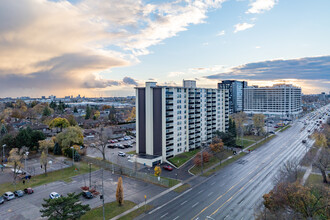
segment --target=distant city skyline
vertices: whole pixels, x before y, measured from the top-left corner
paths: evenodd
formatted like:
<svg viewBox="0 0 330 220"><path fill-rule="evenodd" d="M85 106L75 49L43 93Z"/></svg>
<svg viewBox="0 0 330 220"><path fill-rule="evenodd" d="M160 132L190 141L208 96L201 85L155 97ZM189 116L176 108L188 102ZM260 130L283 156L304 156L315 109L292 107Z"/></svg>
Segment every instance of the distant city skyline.
<svg viewBox="0 0 330 220"><path fill-rule="evenodd" d="M304 94L330 93L330 45L327 41L330 37L330 16L328 12L330 1L320 0L311 1L305 0L189 0L169 1L153 0L146 1L126 0L23 0L19 1L3 0L0 6L0 20L5 22L0 23L0 97L19 97L24 96L37 97L53 95L62 97L70 95L92 97L129 96L136 94L133 87L143 85L147 81L157 81L159 85L181 85L183 79L195 79L199 87L216 88L219 82L230 79L247 81L249 85L270 86L277 83L287 83L301 87Z"/></svg>

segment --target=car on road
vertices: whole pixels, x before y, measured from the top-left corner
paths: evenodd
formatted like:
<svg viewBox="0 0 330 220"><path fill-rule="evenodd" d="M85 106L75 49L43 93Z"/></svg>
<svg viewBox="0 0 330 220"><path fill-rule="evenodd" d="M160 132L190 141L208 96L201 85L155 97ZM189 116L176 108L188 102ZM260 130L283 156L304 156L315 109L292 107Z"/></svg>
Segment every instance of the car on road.
<svg viewBox="0 0 330 220"><path fill-rule="evenodd" d="M119 151L118 154L118 156L125 157L126 157L126 154L123 152Z"/></svg>
<svg viewBox="0 0 330 220"><path fill-rule="evenodd" d="M50 193L49 197L51 198L49 199L56 199L61 197L57 192L54 192Z"/></svg>
<svg viewBox="0 0 330 220"><path fill-rule="evenodd" d="M24 190L25 194L30 194L34 193L34 190L31 188L25 188Z"/></svg>
<svg viewBox="0 0 330 220"><path fill-rule="evenodd" d="M3 197L8 201L14 199L15 197L15 195L11 192L8 192L4 193Z"/></svg>
<svg viewBox="0 0 330 220"><path fill-rule="evenodd" d="M170 165L166 165L162 167L164 168L163 169L170 171L174 170L173 169Z"/></svg>
<svg viewBox="0 0 330 220"><path fill-rule="evenodd" d="M17 197L20 197L24 196L24 192L21 190L16 190L18 191L14 191L14 195Z"/></svg>
<svg viewBox="0 0 330 220"><path fill-rule="evenodd" d="M307 130L307 132L310 132L310 130Z"/></svg>
<svg viewBox="0 0 330 220"><path fill-rule="evenodd" d="M82 193L83 197L84 197L88 199L92 199L93 197L92 193L88 191L85 191Z"/></svg>
<svg viewBox="0 0 330 220"><path fill-rule="evenodd" d="M3 196L0 196L0 204L3 204L4 202L5 201Z"/></svg>
<svg viewBox="0 0 330 220"><path fill-rule="evenodd" d="M306 140L302 140L302 143L306 143Z"/></svg>
<svg viewBox="0 0 330 220"><path fill-rule="evenodd" d="M274 125L274 128L278 128L280 127L276 125L275 127Z"/></svg>
<svg viewBox="0 0 330 220"><path fill-rule="evenodd" d="M268 132L271 134L275 134L275 132L273 131Z"/></svg>

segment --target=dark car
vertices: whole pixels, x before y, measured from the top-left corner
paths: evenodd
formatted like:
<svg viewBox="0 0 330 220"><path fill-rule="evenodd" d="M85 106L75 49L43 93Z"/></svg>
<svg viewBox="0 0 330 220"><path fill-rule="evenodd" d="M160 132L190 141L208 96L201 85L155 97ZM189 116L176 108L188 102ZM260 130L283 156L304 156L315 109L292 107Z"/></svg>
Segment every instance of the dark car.
<svg viewBox="0 0 330 220"><path fill-rule="evenodd" d="M173 169L170 165L166 165L162 167L164 168L163 169L170 171L174 170Z"/></svg>
<svg viewBox="0 0 330 220"><path fill-rule="evenodd" d="M34 193L34 190L31 188L27 188L25 189L24 190L25 194L30 194Z"/></svg>
<svg viewBox="0 0 330 220"><path fill-rule="evenodd" d="M3 196L0 196L0 204L3 204L4 202L5 201Z"/></svg>
<svg viewBox="0 0 330 220"><path fill-rule="evenodd" d="M82 195L84 195L82 196L88 199L92 199L93 197L92 193L88 191L84 192L83 193Z"/></svg>
<svg viewBox="0 0 330 220"><path fill-rule="evenodd" d="M124 147L127 148L132 148L133 146L129 144L125 144Z"/></svg>
<svg viewBox="0 0 330 220"><path fill-rule="evenodd" d="M113 149L117 147L113 144L111 144L106 147Z"/></svg>
<svg viewBox="0 0 330 220"><path fill-rule="evenodd" d="M306 140L302 140L302 143L306 143Z"/></svg>
<svg viewBox="0 0 330 220"><path fill-rule="evenodd" d="M275 132L273 131L268 132L271 134L275 134Z"/></svg>
<svg viewBox="0 0 330 220"><path fill-rule="evenodd" d="M24 196L24 192L21 190L16 190L18 191L14 191L14 193L16 197L20 197Z"/></svg>

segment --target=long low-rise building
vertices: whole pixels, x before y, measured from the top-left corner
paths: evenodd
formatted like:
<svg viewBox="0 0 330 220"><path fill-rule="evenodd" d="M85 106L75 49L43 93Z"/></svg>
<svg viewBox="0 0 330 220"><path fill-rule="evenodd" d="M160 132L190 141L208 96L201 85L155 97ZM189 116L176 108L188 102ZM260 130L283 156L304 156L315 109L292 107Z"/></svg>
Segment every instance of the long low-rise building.
<svg viewBox="0 0 330 220"><path fill-rule="evenodd" d="M294 118L298 116L302 111L302 103L301 88L294 86L290 84L277 84L271 87L262 87L252 86L244 88L244 112L251 114L264 114L271 117Z"/></svg>
<svg viewBox="0 0 330 220"><path fill-rule="evenodd" d="M211 142L215 131L225 131L228 127L229 114L228 89L220 89L196 88L196 81L184 80L182 87L162 86L157 86L156 82L147 82L145 87L136 87L136 122L137 142L136 151L142 163L151 162L145 165L154 165L178 154L192 150L201 146L202 142Z"/></svg>

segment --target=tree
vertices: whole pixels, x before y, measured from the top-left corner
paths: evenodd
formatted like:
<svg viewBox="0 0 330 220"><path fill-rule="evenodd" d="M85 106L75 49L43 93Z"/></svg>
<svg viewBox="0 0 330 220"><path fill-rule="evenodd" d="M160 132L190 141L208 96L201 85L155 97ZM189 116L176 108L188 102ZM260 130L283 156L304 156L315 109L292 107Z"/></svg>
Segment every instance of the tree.
<svg viewBox="0 0 330 220"><path fill-rule="evenodd" d="M129 115L127 119L125 120L128 122L134 121L136 118L136 108L134 107L133 106L132 110L131 110Z"/></svg>
<svg viewBox="0 0 330 220"><path fill-rule="evenodd" d="M67 196L63 196L56 199L44 199L44 203L42 204L43 208L39 211L42 213L41 217L46 217L50 220L78 220L82 216L88 211L90 210L90 208L88 204L86 205L82 205L80 201L80 194L70 193L69 192Z"/></svg>
<svg viewBox="0 0 330 220"><path fill-rule="evenodd" d="M89 105L86 106L86 112L85 117L86 121L88 119L90 119L91 115L91 109Z"/></svg>
<svg viewBox="0 0 330 220"><path fill-rule="evenodd" d="M312 164L319 169L322 175L324 184L325 183L328 183L326 171L329 170L330 166L330 155L329 148L321 148L321 152L320 153L316 159L316 161Z"/></svg>
<svg viewBox="0 0 330 220"><path fill-rule="evenodd" d="M264 123L265 116L262 114L254 114L252 120L253 120L254 126L257 132L257 135L260 136L260 134L264 132L264 125L265 121Z"/></svg>
<svg viewBox="0 0 330 220"><path fill-rule="evenodd" d="M228 131L233 137L235 139L237 135L236 129L236 125L234 120L230 118L229 121L229 126Z"/></svg>
<svg viewBox="0 0 330 220"><path fill-rule="evenodd" d="M74 113L78 113L77 107L75 105L73 111Z"/></svg>
<svg viewBox="0 0 330 220"><path fill-rule="evenodd" d="M108 116L109 120L111 124L117 124L118 122L118 120L116 114L116 110L114 106L113 106L110 108L110 112Z"/></svg>
<svg viewBox="0 0 330 220"><path fill-rule="evenodd" d="M97 109L97 111L95 111L93 118L95 120L96 120L100 117L100 113Z"/></svg>
<svg viewBox="0 0 330 220"><path fill-rule="evenodd" d="M6 124L1 124L0 133L0 137L1 137L8 133L7 129L5 125Z"/></svg>
<svg viewBox="0 0 330 220"><path fill-rule="evenodd" d="M44 151L42 151L40 158L40 163L43 168L44 168L44 172L47 177L47 172L48 158L48 154Z"/></svg>
<svg viewBox="0 0 330 220"><path fill-rule="evenodd" d="M154 171L154 175L157 177L159 177L161 173L161 169L160 166L155 166Z"/></svg>
<svg viewBox="0 0 330 220"><path fill-rule="evenodd" d="M79 153L77 153L79 152L75 150L74 153L74 161L79 162L81 159L81 157Z"/></svg>
<svg viewBox="0 0 330 220"><path fill-rule="evenodd" d="M60 117L53 119L50 123L49 127L51 128L55 127L60 128L60 130L62 133L62 129L65 128L69 127L70 125L69 121L65 118L61 118Z"/></svg>
<svg viewBox="0 0 330 220"><path fill-rule="evenodd" d="M274 178L276 184L283 182L293 183L297 181L298 180L298 176L301 171L300 164L298 159L293 159L289 161L288 161L281 166L277 174Z"/></svg>
<svg viewBox="0 0 330 220"><path fill-rule="evenodd" d="M74 145L74 144L81 145L83 144L83 134L81 128L78 126L72 126L70 127L69 127L64 131L56 135L56 141L60 146L62 148L68 148Z"/></svg>
<svg viewBox="0 0 330 220"><path fill-rule="evenodd" d="M53 147L54 145L54 143L52 139L47 139L49 140L45 140L39 141L39 147L42 153L41 152L40 163L42 165L44 169L45 175L47 175L48 156L49 149Z"/></svg>
<svg viewBox="0 0 330 220"><path fill-rule="evenodd" d="M24 167L22 163L22 161L26 152L27 152L27 148L25 147L20 148L22 149L17 148L13 148L9 153L8 161L12 166L15 172L14 173L13 177L13 181L15 184L18 175L18 171L22 168Z"/></svg>
<svg viewBox="0 0 330 220"><path fill-rule="evenodd" d="M54 111L57 107L57 106L56 102L52 101L51 102L49 105L49 107L53 109Z"/></svg>
<svg viewBox="0 0 330 220"><path fill-rule="evenodd" d="M70 125L70 126L74 126L78 125L77 121L76 121L74 116L72 115L67 115L66 118L68 121Z"/></svg>
<svg viewBox="0 0 330 220"><path fill-rule="evenodd" d="M52 113L49 107L47 106L45 106L42 114L44 116L50 116Z"/></svg>
<svg viewBox="0 0 330 220"><path fill-rule="evenodd" d="M233 114L233 118L235 122L237 130L238 130L241 136L243 136L244 127L244 123L245 123L247 119L247 115L243 112L244 111L240 112Z"/></svg>
<svg viewBox="0 0 330 220"><path fill-rule="evenodd" d="M31 149L34 148L38 149L39 145L39 140L43 140L46 138L42 131L32 130L29 126L28 128L22 129L19 132L16 136L15 139L16 146L20 148L20 147L25 146Z"/></svg>
<svg viewBox="0 0 330 220"><path fill-rule="evenodd" d="M231 133L227 132L223 132L217 131L215 133L215 137L216 137L222 140L225 146L230 147L235 147L236 145L235 136Z"/></svg>
<svg viewBox="0 0 330 220"><path fill-rule="evenodd" d="M54 155L62 155L62 151L61 148L58 143L55 143L54 146L53 151Z"/></svg>
<svg viewBox="0 0 330 220"><path fill-rule="evenodd" d="M197 166L201 166L202 161L201 157L201 153L199 153L201 152L197 153L194 159L194 164ZM203 151L203 163L205 163L209 162L210 156L211 156L207 151Z"/></svg>
<svg viewBox="0 0 330 220"><path fill-rule="evenodd" d="M0 146L4 146L2 145L6 144L6 149L8 148L10 149L15 147L16 146L15 137L11 134L7 134L3 136L0 141Z"/></svg>
<svg viewBox="0 0 330 220"><path fill-rule="evenodd" d="M221 163L222 158L223 160L224 154L224 144L221 139L217 138L214 138L213 143L209 146L212 152L218 157L219 161L220 165Z"/></svg>
<svg viewBox="0 0 330 220"><path fill-rule="evenodd" d="M116 199L120 207L124 202L124 198L123 187L122 177L119 177L117 185L116 195Z"/></svg>
<svg viewBox="0 0 330 220"><path fill-rule="evenodd" d="M98 136L97 139L96 143L93 143L89 144L89 147L97 150L102 154L102 160L106 160L105 156L108 142L111 138L111 131L102 127Z"/></svg>

